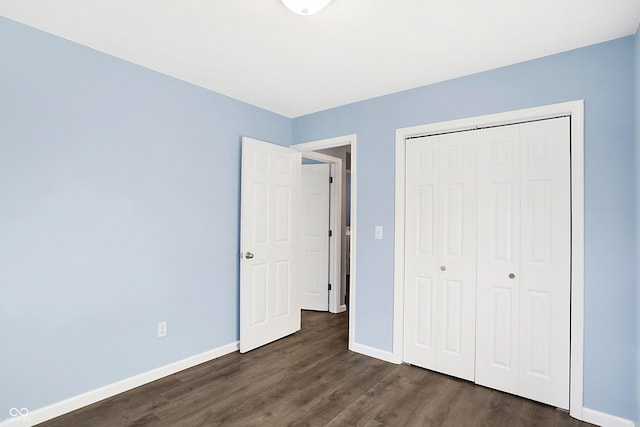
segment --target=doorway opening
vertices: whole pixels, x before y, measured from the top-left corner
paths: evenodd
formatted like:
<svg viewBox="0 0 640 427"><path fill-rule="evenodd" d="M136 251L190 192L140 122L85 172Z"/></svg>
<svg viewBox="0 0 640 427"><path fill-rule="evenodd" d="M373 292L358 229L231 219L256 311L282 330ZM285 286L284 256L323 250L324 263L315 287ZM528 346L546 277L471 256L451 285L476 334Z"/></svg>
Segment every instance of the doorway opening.
<svg viewBox="0 0 640 427"><path fill-rule="evenodd" d="M329 310L333 313L339 313L349 309L349 349L353 347L355 332L354 324L356 305L356 223L357 219L356 194L357 189L356 134L293 145L290 147L302 153L302 157L331 164L334 168L334 188L340 187L342 195L334 201L336 231L333 235L333 254L334 258L333 279L340 286L333 286L329 294Z"/></svg>
<svg viewBox="0 0 640 427"><path fill-rule="evenodd" d="M342 214L346 205L343 190L343 163L342 158L330 156L319 152L307 152L302 155L301 189L302 193L302 203L301 234L303 263L300 280L300 305L303 310L326 311L338 313L346 310L344 296L343 264L342 259L346 252L341 238L344 221Z"/></svg>

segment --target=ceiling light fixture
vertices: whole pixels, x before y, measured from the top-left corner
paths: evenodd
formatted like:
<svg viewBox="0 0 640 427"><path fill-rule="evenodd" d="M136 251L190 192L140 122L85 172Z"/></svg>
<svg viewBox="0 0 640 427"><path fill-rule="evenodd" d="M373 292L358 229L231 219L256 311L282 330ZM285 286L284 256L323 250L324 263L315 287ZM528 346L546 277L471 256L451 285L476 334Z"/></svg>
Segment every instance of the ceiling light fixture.
<svg viewBox="0 0 640 427"><path fill-rule="evenodd" d="M318 12L327 6L332 0L281 0L284 5L290 10L295 13L301 15L310 15Z"/></svg>

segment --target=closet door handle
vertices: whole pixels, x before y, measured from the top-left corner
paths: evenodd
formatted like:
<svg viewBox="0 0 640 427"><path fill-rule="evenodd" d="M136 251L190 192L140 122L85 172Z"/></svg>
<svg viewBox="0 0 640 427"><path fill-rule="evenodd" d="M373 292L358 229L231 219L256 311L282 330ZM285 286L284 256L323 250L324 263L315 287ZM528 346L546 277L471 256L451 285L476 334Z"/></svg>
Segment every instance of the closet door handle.
<svg viewBox="0 0 640 427"><path fill-rule="evenodd" d="M442 271L446 271L446 266L440 266L440 270Z"/></svg>
<svg viewBox="0 0 640 427"><path fill-rule="evenodd" d="M510 279L514 279L515 278L515 274L514 273L510 273L509 276Z"/></svg>

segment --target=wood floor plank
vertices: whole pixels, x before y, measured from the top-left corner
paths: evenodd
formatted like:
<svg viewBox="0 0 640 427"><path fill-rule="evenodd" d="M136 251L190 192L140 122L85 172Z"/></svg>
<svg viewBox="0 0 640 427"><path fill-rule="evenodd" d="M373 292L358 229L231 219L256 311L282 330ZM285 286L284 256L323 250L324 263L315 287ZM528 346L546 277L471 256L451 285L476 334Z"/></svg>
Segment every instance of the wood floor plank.
<svg viewBox="0 0 640 427"><path fill-rule="evenodd" d="M585 427L590 425L571 418L567 413L548 406L479 386L472 383L408 365L396 365L348 351L348 315L304 311L302 317L302 331L245 354L233 353L137 388L41 424L45 427L76 427L150 426L159 427L228 426L415 426L570 427Z"/></svg>
<svg viewBox="0 0 640 427"><path fill-rule="evenodd" d="M334 363L320 376L315 376L307 380L303 386L293 390L293 397L284 401L269 410L270 417L265 417L265 421L273 417L283 425L305 425L306 423L324 425L337 414L343 410L380 379L388 368L384 362L376 361L372 363L363 363L359 357L348 357L339 363ZM342 379L350 375L356 375L361 381L349 381L346 385Z"/></svg>

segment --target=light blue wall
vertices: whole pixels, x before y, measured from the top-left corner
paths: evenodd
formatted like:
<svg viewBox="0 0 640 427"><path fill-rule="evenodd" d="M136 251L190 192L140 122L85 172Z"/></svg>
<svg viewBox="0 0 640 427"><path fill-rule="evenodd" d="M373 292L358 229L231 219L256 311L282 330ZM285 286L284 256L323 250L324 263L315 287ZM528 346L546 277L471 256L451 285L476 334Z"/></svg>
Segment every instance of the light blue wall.
<svg viewBox="0 0 640 427"><path fill-rule="evenodd" d="M294 119L294 143L298 143L349 134L357 133L357 207L357 279L356 342L387 351L392 351L394 208L394 131L398 128L581 99L585 99L585 264L585 350L584 403L586 407L635 420L637 404L635 372L637 365L636 343L638 336L632 325L636 325L635 216L634 110L633 36L622 39L486 72L344 106ZM374 225L384 225L385 240L374 240Z"/></svg>
<svg viewBox="0 0 640 427"><path fill-rule="evenodd" d="M0 17L0 326L0 422L8 417L11 406L32 410L238 340L240 139L244 135L289 145L291 141L291 120L10 21ZM168 321L168 337L156 339L156 323L161 320Z"/></svg>

